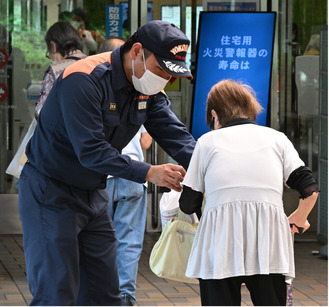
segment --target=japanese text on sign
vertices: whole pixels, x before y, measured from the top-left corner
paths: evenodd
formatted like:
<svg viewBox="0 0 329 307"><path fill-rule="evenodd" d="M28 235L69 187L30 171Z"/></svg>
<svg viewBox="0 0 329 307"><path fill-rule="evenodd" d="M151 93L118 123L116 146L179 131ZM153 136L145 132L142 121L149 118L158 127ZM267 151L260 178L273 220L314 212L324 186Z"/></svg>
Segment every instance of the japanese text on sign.
<svg viewBox="0 0 329 307"><path fill-rule="evenodd" d="M107 38L112 37L121 37L122 35L122 19L121 6L119 5L107 5L106 16L106 36Z"/></svg>
<svg viewBox="0 0 329 307"><path fill-rule="evenodd" d="M219 47L213 48L206 48L202 50L202 57L219 58L218 69L224 70L228 69L235 70L241 69L242 70L250 69L250 63L249 59L256 58L258 57L263 58L268 56L268 50L256 48L252 47L252 36L233 36L223 35L220 40L220 44Z"/></svg>
<svg viewBox="0 0 329 307"><path fill-rule="evenodd" d="M257 94L257 99L265 110L257 116L256 123L260 125L266 125L270 112L268 105L270 98L273 43L276 15L274 12L214 12L204 11L200 13L198 43L196 64L196 74L193 98L193 105L191 117L191 132L195 139L199 138L203 134L211 130L206 122L206 109L207 97L211 87L220 80L226 79L230 79L243 82L251 86Z"/></svg>

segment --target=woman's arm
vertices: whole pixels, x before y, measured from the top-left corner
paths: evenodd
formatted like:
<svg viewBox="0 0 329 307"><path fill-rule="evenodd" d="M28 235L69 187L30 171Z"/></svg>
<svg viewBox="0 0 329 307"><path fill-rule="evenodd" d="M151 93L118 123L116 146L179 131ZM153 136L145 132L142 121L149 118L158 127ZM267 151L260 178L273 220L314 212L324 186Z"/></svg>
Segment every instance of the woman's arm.
<svg viewBox="0 0 329 307"><path fill-rule="evenodd" d="M311 226L307 220L309 214L313 208L316 202L319 192L319 188L312 174L312 172L309 168L305 166L301 166L291 173L287 181L287 184L289 187L298 191L300 195L300 199L298 207L292 214L288 217L289 223L293 225L292 229L292 233L299 232L297 227L303 228L303 233Z"/></svg>
<svg viewBox="0 0 329 307"><path fill-rule="evenodd" d="M298 231L297 227L301 227L303 228L303 232L305 232L310 226L309 221L308 223L307 218L309 214L313 208L316 202L318 196L318 192L313 192L310 196L304 199L300 199L298 207L288 218L290 224L293 224L292 233L298 232Z"/></svg>
<svg viewBox="0 0 329 307"><path fill-rule="evenodd" d="M187 186L183 185L183 190L180 197L179 202L181 211L182 211L187 214L191 214L195 212L200 220L201 216L201 210L203 199L203 193L201 192L196 191Z"/></svg>

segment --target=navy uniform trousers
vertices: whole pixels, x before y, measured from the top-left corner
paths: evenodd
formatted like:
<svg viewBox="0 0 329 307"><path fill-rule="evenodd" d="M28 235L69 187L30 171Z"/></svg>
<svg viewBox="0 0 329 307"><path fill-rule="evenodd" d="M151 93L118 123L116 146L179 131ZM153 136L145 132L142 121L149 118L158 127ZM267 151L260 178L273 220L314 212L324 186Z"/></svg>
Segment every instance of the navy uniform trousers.
<svg viewBox="0 0 329 307"><path fill-rule="evenodd" d="M23 230L23 240L26 263L28 285L33 296L32 305L121 305L121 294L119 288L116 257L116 233L107 207L108 197L105 190L86 191L72 187L42 175L28 163L24 167L20 178L19 195L19 209Z"/></svg>

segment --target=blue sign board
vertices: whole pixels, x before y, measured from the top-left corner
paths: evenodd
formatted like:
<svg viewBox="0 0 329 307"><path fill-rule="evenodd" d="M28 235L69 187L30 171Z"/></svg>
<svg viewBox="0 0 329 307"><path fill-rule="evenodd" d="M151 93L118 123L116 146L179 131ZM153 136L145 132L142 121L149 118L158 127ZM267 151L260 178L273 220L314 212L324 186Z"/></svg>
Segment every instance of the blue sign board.
<svg viewBox="0 0 329 307"><path fill-rule="evenodd" d="M221 80L228 78L248 84L255 90L257 99L259 100L265 111L258 115L257 123L261 125L266 125L270 89L273 42L274 38L275 20L276 16L274 12L201 12L199 26L196 68L196 74L193 99L193 103L191 123L191 133L196 139L210 130L206 123L206 102L208 94L212 86Z"/></svg>
<svg viewBox="0 0 329 307"><path fill-rule="evenodd" d="M106 38L110 38L117 37L121 38L122 36L122 9L121 5L106 5Z"/></svg>

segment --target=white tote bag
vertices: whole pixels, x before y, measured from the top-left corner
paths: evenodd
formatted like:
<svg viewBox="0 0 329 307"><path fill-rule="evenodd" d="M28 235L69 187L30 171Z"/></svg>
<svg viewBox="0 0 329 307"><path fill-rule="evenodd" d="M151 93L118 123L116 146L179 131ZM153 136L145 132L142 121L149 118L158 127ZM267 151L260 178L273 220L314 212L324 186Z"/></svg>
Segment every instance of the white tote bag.
<svg viewBox="0 0 329 307"><path fill-rule="evenodd" d="M6 171L6 173L13 176L17 178L19 178L22 170L27 160L25 153L25 149L28 142L32 136L34 132L37 122L35 118L34 118L31 123L28 130L21 143L16 153L8 167Z"/></svg>

